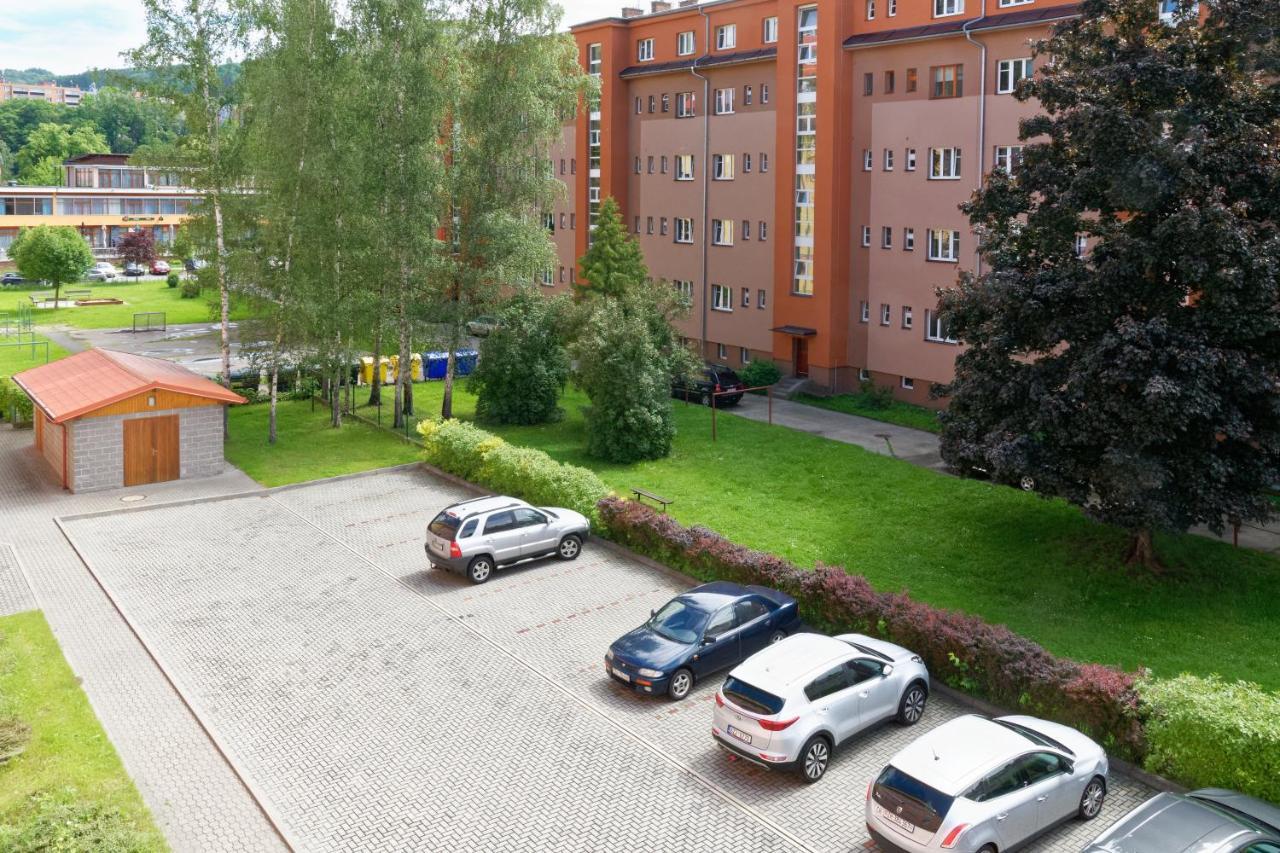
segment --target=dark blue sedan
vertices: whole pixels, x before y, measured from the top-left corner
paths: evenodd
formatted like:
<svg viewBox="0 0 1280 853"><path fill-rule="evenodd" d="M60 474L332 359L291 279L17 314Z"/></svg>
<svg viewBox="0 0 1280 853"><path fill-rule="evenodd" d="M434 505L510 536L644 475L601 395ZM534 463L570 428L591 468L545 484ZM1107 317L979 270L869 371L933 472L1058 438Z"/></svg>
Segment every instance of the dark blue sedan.
<svg viewBox="0 0 1280 853"><path fill-rule="evenodd" d="M609 676L643 694L666 694L677 701L687 696L696 681L718 671L729 669L768 645L777 642L800 627L796 600L783 593L760 586L744 586L727 582L712 582L687 591L651 614L650 620L613 642L604 659Z"/></svg>

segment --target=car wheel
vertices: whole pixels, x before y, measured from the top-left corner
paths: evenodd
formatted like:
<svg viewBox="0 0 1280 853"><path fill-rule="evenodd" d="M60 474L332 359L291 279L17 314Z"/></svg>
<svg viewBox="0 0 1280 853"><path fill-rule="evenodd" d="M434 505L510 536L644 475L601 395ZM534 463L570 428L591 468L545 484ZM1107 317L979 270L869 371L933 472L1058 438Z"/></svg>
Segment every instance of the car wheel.
<svg viewBox="0 0 1280 853"><path fill-rule="evenodd" d="M481 584L487 581L491 576L494 570L494 566L491 558L484 556L478 556L469 563L467 571L467 576L470 581L475 584Z"/></svg>
<svg viewBox="0 0 1280 853"><path fill-rule="evenodd" d="M1081 819L1086 821L1091 820L1099 814L1102 808L1106 793L1105 784L1101 777L1094 777L1086 786L1082 794L1079 806L1078 814Z"/></svg>
<svg viewBox="0 0 1280 853"><path fill-rule="evenodd" d="M831 758L831 747L827 739L820 735L812 737L801 750L799 766L801 776L805 782L811 784L820 780L825 774Z"/></svg>
<svg viewBox="0 0 1280 853"><path fill-rule="evenodd" d="M571 534L564 537L560 542L558 547L557 554L562 560L574 560L579 556L581 549L581 541L579 537Z"/></svg>
<svg viewBox="0 0 1280 853"><path fill-rule="evenodd" d="M910 685L901 698L897 716L898 722L907 726L914 725L922 718L927 702L927 692L922 684L917 682Z"/></svg>
<svg viewBox="0 0 1280 853"><path fill-rule="evenodd" d="M1021 478L1019 485L1021 489L1024 491L1030 492L1035 490L1035 479L1029 476L1025 476Z"/></svg>
<svg viewBox="0 0 1280 853"><path fill-rule="evenodd" d="M997 849L994 845L988 844L981 848L977 853L997 853Z"/></svg>
<svg viewBox="0 0 1280 853"><path fill-rule="evenodd" d="M776 643L786 638L787 634L780 629L776 629L769 635L768 642L771 645Z"/></svg>
<svg viewBox="0 0 1280 853"><path fill-rule="evenodd" d="M701 404L708 407L712 405L712 395L708 392L702 392L700 399Z"/></svg>
<svg viewBox="0 0 1280 853"><path fill-rule="evenodd" d="M670 698L677 701L682 700L688 695L692 688L694 681L692 673L687 669L682 668L676 671L671 677L668 688L668 694Z"/></svg>

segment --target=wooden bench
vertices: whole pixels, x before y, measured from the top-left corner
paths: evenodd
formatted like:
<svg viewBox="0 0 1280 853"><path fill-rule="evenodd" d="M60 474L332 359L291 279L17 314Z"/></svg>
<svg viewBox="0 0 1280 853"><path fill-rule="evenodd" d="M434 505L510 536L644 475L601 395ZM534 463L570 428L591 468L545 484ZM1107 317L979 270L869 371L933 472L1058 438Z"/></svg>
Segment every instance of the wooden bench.
<svg viewBox="0 0 1280 853"><path fill-rule="evenodd" d="M643 489L633 487L629 490L634 494L636 502L644 503L640 498L647 498L661 505L661 511L665 513L668 506L675 502L673 499L668 499Z"/></svg>

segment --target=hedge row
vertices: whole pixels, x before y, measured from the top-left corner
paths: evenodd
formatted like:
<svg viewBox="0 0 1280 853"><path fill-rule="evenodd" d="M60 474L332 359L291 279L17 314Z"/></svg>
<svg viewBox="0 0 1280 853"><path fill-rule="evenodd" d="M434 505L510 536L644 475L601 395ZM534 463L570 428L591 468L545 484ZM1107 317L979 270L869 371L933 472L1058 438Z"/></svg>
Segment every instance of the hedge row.
<svg viewBox="0 0 1280 853"><path fill-rule="evenodd" d="M6 377L0 377L0 420L8 420L16 407L18 423L29 423L33 419L34 413L33 404L27 395L10 379Z"/></svg>
<svg viewBox="0 0 1280 853"><path fill-rule="evenodd" d="M508 444L500 438L469 423L452 419L443 421L422 421L417 428L423 440L425 461L443 470L499 493L515 495L535 505L564 507L582 513L596 526L598 522L597 504L612 492L595 473L587 469L558 462L542 451Z"/></svg>

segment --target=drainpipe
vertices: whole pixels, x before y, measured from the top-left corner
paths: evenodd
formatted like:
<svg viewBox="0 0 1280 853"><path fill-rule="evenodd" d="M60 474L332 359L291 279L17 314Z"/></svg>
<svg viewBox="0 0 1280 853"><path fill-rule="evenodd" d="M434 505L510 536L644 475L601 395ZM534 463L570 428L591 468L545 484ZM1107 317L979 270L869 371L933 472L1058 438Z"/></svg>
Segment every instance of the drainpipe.
<svg viewBox="0 0 1280 853"><path fill-rule="evenodd" d="M980 15L964 24L963 30L966 40L980 49L981 62L980 69L979 114L978 141L979 154L978 159L977 189L981 189L985 174L985 145L988 49L985 43L974 39L970 27L982 22L986 17L986 0L982 0ZM982 275L982 258L975 245L976 259L976 275Z"/></svg>
<svg viewBox="0 0 1280 853"><path fill-rule="evenodd" d="M706 349L708 330L709 285L708 280L709 248L709 178L710 166L709 143L709 119L710 115L709 78L699 73L697 69L698 61L709 56L710 34L710 23L709 16L700 4L698 10L704 21L704 47L700 56L693 61L691 73L703 82L703 162L701 183L702 187L701 240L701 290L702 294L700 316L701 320L700 359L705 361L707 357Z"/></svg>

